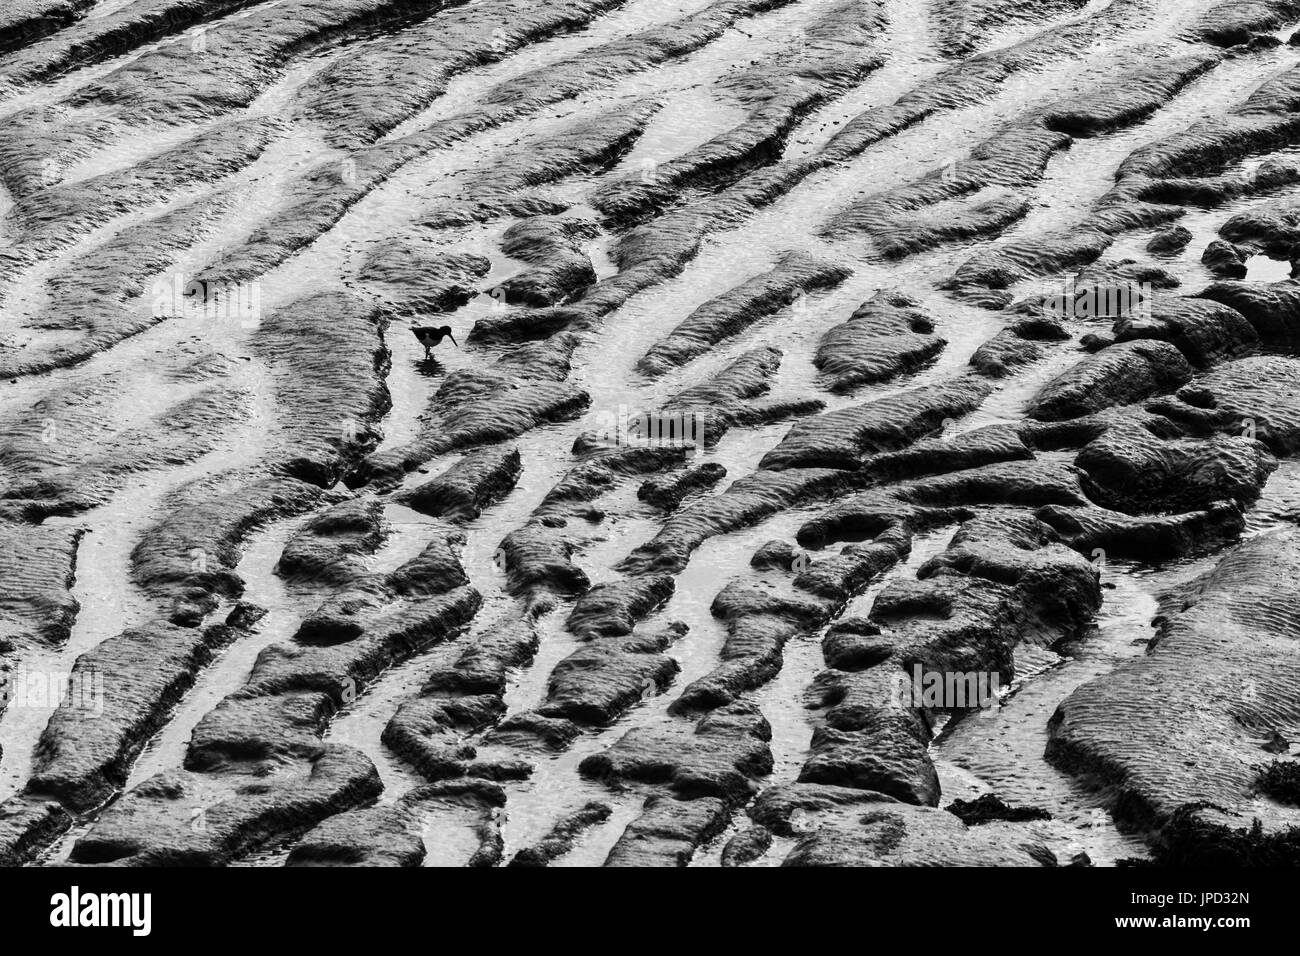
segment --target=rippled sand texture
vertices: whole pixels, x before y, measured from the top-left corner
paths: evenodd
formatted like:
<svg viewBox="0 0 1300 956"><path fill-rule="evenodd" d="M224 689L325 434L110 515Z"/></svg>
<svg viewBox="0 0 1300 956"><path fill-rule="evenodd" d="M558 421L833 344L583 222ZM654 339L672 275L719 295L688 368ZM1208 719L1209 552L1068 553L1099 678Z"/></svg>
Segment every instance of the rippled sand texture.
<svg viewBox="0 0 1300 956"><path fill-rule="evenodd" d="M1300 281L1300 45L1299 0L19 0L0 10L0 711L0 862L160 865L1111 865L1131 858L1230 865L1298 860L1300 791L1291 741L1300 738ZM922 682L975 676L989 692L978 700L915 695ZM413 327L449 328L428 359Z"/></svg>

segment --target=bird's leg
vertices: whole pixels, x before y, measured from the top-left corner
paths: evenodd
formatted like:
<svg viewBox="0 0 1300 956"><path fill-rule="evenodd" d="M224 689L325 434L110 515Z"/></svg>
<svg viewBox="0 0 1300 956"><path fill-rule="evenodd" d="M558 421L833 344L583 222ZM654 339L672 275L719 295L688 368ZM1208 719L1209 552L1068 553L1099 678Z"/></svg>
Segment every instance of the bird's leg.
<svg viewBox="0 0 1300 956"><path fill-rule="evenodd" d="M426 361L430 359L430 346L426 344L424 347L425 352L424 357Z"/></svg>

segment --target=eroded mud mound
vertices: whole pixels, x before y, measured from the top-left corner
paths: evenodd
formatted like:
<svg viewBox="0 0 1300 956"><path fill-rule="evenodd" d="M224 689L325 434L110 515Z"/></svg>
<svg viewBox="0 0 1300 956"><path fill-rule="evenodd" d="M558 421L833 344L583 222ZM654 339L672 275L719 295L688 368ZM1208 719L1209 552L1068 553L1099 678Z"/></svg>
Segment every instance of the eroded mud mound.
<svg viewBox="0 0 1300 956"><path fill-rule="evenodd" d="M0 14L0 864L351 866L1109 865L1123 859L1243 865L1296 860L1300 530L1300 3L1278 0L556 0L21 0Z"/></svg>

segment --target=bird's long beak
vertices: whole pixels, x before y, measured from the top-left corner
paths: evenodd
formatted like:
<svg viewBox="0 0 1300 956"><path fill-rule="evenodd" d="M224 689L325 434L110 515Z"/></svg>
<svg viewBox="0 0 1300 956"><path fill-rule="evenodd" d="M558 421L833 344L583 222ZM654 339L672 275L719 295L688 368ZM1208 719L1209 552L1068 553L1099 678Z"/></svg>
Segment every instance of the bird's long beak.
<svg viewBox="0 0 1300 956"><path fill-rule="evenodd" d="M448 336L455 346L459 347L459 346L455 339L453 334L452 335L449 331Z"/></svg>

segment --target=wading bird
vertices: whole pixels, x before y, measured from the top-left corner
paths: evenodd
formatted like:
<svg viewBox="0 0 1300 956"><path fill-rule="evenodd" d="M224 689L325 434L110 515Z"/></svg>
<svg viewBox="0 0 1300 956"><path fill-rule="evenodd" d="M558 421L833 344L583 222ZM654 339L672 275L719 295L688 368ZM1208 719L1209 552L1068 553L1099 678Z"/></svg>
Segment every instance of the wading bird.
<svg viewBox="0 0 1300 956"><path fill-rule="evenodd" d="M444 337L451 339L452 343L458 347L457 343L449 326L440 327L415 327L411 330L425 350L425 360L429 359L431 349L438 345Z"/></svg>

